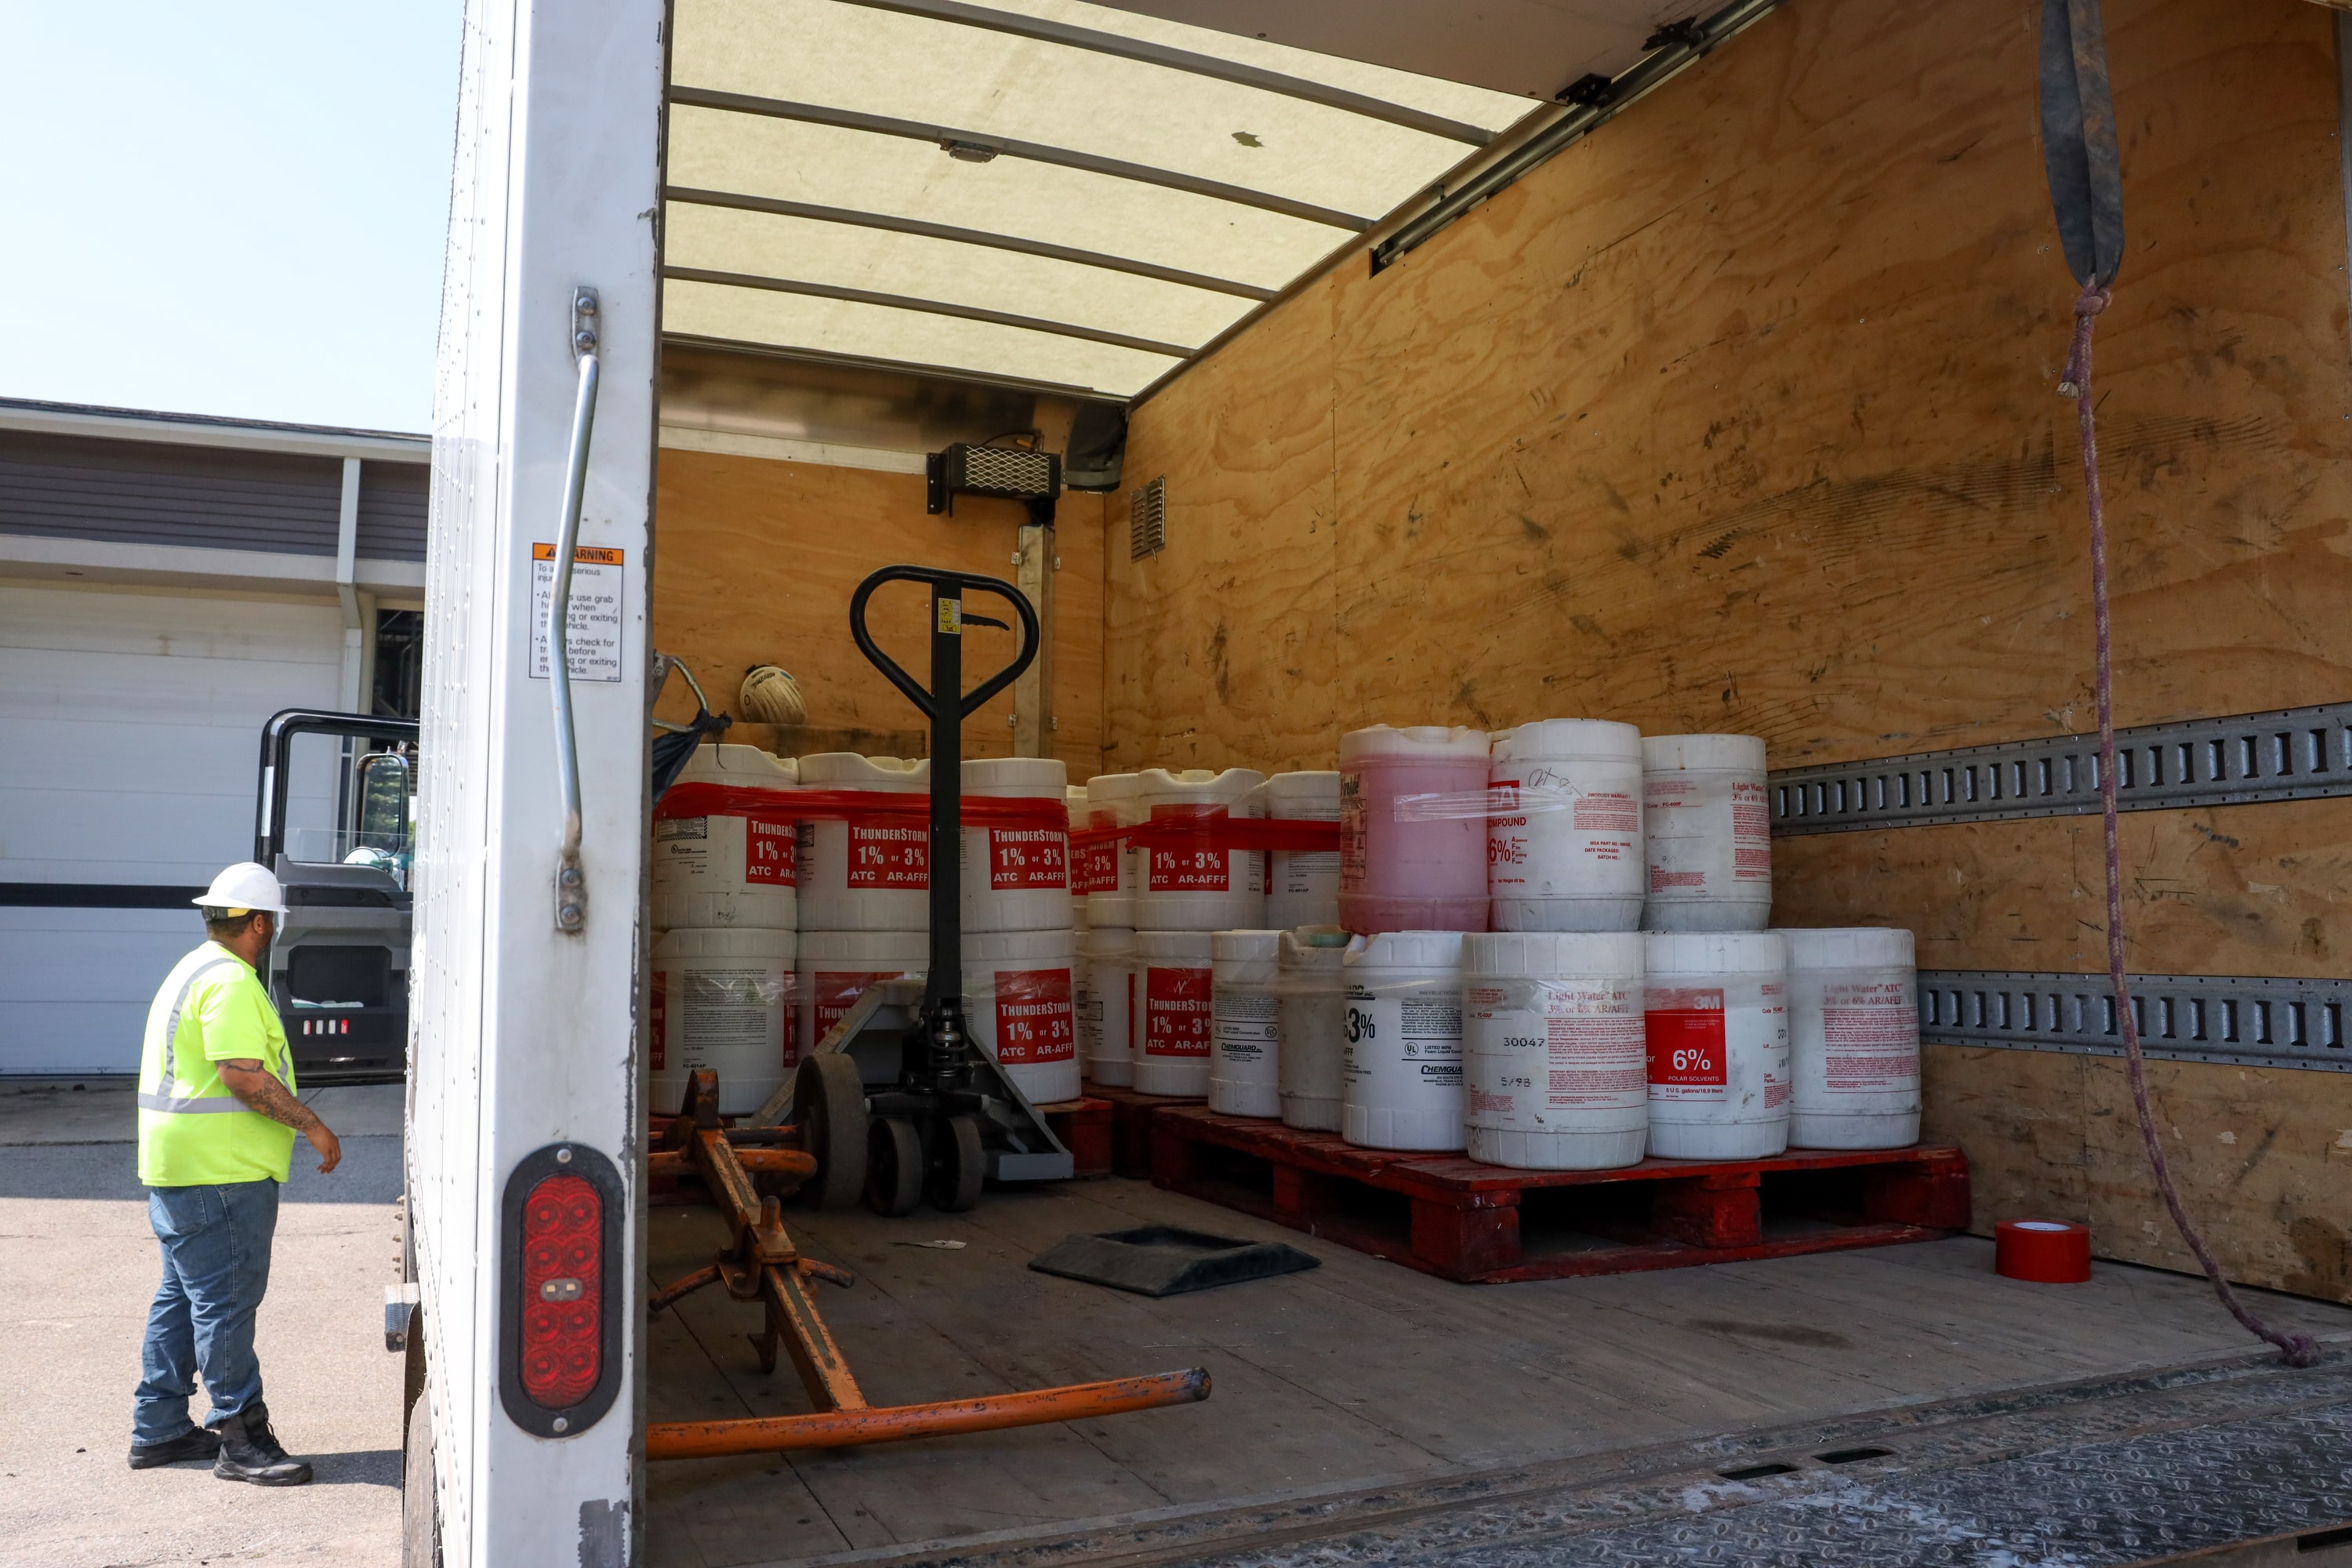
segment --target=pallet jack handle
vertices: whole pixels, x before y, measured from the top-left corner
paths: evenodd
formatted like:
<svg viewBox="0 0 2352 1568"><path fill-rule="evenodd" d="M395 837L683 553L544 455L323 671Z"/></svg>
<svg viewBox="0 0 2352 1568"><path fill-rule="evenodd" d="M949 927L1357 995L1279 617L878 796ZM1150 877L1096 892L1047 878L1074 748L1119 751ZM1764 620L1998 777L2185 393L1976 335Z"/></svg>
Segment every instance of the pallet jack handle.
<svg viewBox="0 0 2352 1568"><path fill-rule="evenodd" d="M1014 681L1036 658L1042 640L1036 613L1014 584L995 578L948 569L901 565L886 566L869 574L854 592L849 609L851 633L859 649L931 722L929 852L929 964L925 1012L930 1018L961 1014L961 727L962 721ZM877 645L866 626L866 607L873 592L888 582L923 583L930 589L930 679L927 689ZM962 690L962 626L967 619L993 626L1005 624L963 614L962 599L966 590L990 594L1007 601L1017 616L1023 646L1013 660L967 693Z"/></svg>

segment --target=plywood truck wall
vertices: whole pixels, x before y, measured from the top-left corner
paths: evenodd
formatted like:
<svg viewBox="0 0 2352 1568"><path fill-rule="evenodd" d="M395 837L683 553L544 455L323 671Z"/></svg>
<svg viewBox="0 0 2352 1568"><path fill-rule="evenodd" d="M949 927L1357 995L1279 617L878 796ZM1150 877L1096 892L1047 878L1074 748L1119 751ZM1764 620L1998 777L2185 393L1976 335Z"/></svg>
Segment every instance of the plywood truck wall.
<svg viewBox="0 0 2352 1568"><path fill-rule="evenodd" d="M1354 258L1139 410L1127 455L1129 483L1167 476L1166 552L1109 563L1106 763L1329 766L1340 730L1376 721L1493 725L1576 713L1767 737L1776 767L2084 731L2093 725L2085 533L2071 404L2054 395L2075 292L2057 253L2036 137L2035 4L1890 7L1864 0L1798 0L1379 276ZM2288 0L2112 0L2106 26L2124 146L2129 257L2100 333L2098 379L2116 576L2118 721L2128 725L2352 697L2346 238L2330 15ZM2105 963L2095 817L1783 838L1777 847L1780 922L1913 926L1924 968L2099 971ZM2135 971L2340 976L2351 944L2352 801L2130 815L2123 825ZM2152 1063L2161 1117L2197 1214L2240 1279L2347 1300L2344 1193L2352 1178L2352 1075ZM2089 1221L2106 1256L2189 1268L2148 1184L2118 1062L2021 1051L1931 1047L1928 1135L1962 1142L1977 1165L1978 1226L2027 1212Z"/></svg>
<svg viewBox="0 0 2352 1568"><path fill-rule="evenodd" d="M959 497L953 517L926 515L923 476L665 447L658 458L653 644L688 662L717 710L737 710L737 686L749 665L776 661L793 672L806 697L813 728L921 732L928 728L913 708L857 650L848 631L847 603L857 584L875 568L896 563L950 566L1012 580L1015 533L1025 514L1016 502ZM1056 581L1055 750L1079 783L1097 771L1100 742L1102 645L1102 497L1075 490L1061 498L1056 519L1064 569ZM920 680L928 679L928 655L919 589L895 588L878 593L868 614L877 639ZM1009 690L966 721L966 756L1005 756L1011 750ZM966 656L968 686L1008 658L1018 646L1010 634L974 629ZM670 719L690 718L693 702L682 681L673 680L657 712ZM1002 608L973 600L974 611L1010 619Z"/></svg>

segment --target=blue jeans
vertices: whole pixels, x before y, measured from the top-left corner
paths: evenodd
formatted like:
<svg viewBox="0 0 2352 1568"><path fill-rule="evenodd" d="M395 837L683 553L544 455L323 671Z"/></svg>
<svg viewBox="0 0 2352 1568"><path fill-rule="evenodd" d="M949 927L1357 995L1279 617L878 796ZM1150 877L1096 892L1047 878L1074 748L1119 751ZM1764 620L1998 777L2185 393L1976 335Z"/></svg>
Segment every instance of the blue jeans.
<svg viewBox="0 0 2352 1568"><path fill-rule="evenodd" d="M188 1406L199 1370L212 1404L208 1425L215 1426L262 1399L262 1379L254 1346L257 1312L267 1288L280 1184L267 1178L237 1184L151 1188L149 1219L163 1250L163 1279L152 1306L142 1352L142 1375L134 1402L133 1441L141 1446L168 1441L193 1429Z"/></svg>

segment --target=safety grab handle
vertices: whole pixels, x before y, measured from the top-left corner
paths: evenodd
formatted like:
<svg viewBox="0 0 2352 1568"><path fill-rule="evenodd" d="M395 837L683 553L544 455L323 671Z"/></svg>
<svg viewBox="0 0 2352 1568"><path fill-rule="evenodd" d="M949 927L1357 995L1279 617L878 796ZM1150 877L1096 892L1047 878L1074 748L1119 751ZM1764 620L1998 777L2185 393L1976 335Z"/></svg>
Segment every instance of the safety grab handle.
<svg viewBox="0 0 2352 1568"><path fill-rule="evenodd" d="M573 934L583 931L587 893L582 859L583 816L568 651L569 605L600 375L597 292L590 288L575 287L572 301L572 346L577 363L577 386L558 538L555 548L546 631L562 822L556 874L555 924L560 931Z"/></svg>
<svg viewBox="0 0 2352 1568"><path fill-rule="evenodd" d="M932 588L935 605L950 600L960 603L962 591L973 590L994 595L1011 604L1018 617L1023 644L1014 660L957 700L951 693L940 700L956 703L954 717L960 722L1015 680L1037 657L1042 637L1034 609L1014 585L996 578L938 568L900 565L883 567L866 576L855 591L850 606L850 624L854 639L861 651L926 717L936 721L940 716L933 696L875 643L866 627L866 605L874 591L886 583L900 581L925 583ZM934 632L951 629L942 623Z"/></svg>

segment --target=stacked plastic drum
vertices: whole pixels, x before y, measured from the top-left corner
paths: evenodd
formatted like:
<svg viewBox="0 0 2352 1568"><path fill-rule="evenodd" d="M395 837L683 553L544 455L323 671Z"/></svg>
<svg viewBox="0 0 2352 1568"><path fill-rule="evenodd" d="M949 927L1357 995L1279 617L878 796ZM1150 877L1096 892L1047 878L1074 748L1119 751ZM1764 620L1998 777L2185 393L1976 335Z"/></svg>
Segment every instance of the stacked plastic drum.
<svg viewBox="0 0 2352 1568"><path fill-rule="evenodd" d="M919 809L910 814L873 814L805 821L798 831L801 928L798 948L798 1038L802 1055L813 1048L868 987L880 980L926 973L928 960L929 852L927 816ZM853 791L898 796L928 796L929 762L834 752L803 756L799 768L803 788L830 792Z"/></svg>
<svg viewBox="0 0 2352 1568"><path fill-rule="evenodd" d="M1637 1163L1644 1154L1649 1129L1643 937L1636 931L1572 933L1501 932L1465 936L1462 969L1467 1152L1472 1159L1517 1169L1601 1170Z"/></svg>
<svg viewBox="0 0 2352 1568"><path fill-rule="evenodd" d="M1792 1103L1788 996L1788 945L1779 932L1649 932L1643 933L1649 1113L1648 1153L1659 1158L1743 1160L1777 1156L1788 1146Z"/></svg>
<svg viewBox="0 0 2352 1568"><path fill-rule="evenodd" d="M1068 868L1066 764L1051 758L972 759L962 763L962 793L966 805L961 873L961 986L967 1024L974 1039L998 1061L1007 1077L1034 1105L1075 1100L1081 1092L1073 974L1076 957ZM1029 820L992 820L972 808L982 801L1026 802Z"/></svg>
<svg viewBox="0 0 2352 1568"><path fill-rule="evenodd" d="M1433 726L1398 728L1381 725L1345 733L1339 742L1341 855L1338 922L1355 932L1485 931L1488 922L1486 802L1490 763L1488 734L1483 731Z"/></svg>
<svg viewBox="0 0 2352 1568"><path fill-rule="evenodd" d="M1354 938L1343 961L1344 1025L1342 1137L1350 1143L1371 1148L1423 1151L1457 1151L1465 1148L1462 977L1463 932L1444 931L1409 931Z"/></svg>
<svg viewBox="0 0 2352 1568"><path fill-rule="evenodd" d="M1265 923L1276 931L1337 924L1341 858L1336 849L1269 849L1266 854ZM1339 821L1341 780L1337 771L1274 773L1255 793L1259 816L1269 819L1326 823Z"/></svg>
<svg viewBox="0 0 2352 1568"><path fill-rule="evenodd" d="M1644 774L1642 736L1632 724L1593 720L1564 719L1531 722L1496 736L1490 766L1491 812L1486 826L1493 929L1498 931L1631 931L1641 928L1646 877L1643 813Z"/></svg>
<svg viewBox="0 0 2352 1568"><path fill-rule="evenodd" d="M1271 930L1235 930L1215 932L1211 939L1213 1053L1208 1099L1211 1110L1240 1117L1272 1118L1279 1116L1279 950L1284 932Z"/></svg>
<svg viewBox="0 0 2352 1568"><path fill-rule="evenodd" d="M1210 1089L1213 1039L1211 933L1265 927L1263 856L1256 849L1221 847L1204 836L1137 843L1129 853L1137 868L1136 917L1137 1011L1131 1026L1137 1091L1154 1095L1204 1099ZM1140 772L1136 801L1145 825L1212 827L1223 820L1253 818L1260 808L1254 793L1266 777L1253 770L1153 769Z"/></svg>
<svg viewBox="0 0 2352 1568"><path fill-rule="evenodd" d="M1343 1125L1347 1005L1342 983L1349 934L1335 924L1302 927L1281 931L1277 963L1278 1005L1277 1081L1280 1114L1285 1125L1303 1130L1338 1131Z"/></svg>
<svg viewBox="0 0 2352 1568"><path fill-rule="evenodd" d="M1804 1148L1849 1150L1906 1147L1918 1141L1921 1117L1920 1044L1913 932L1896 929L1780 929L1789 956L1789 1022L1793 1093L1790 1144Z"/></svg>
<svg viewBox="0 0 2352 1568"><path fill-rule="evenodd" d="M653 924L663 934L655 944L649 1022L650 1108L667 1112L681 1103L689 1073L707 1068L719 1074L722 1111L734 1115L756 1110L787 1077L796 1058L792 1005L796 952L797 853L789 798L799 784L795 763L749 745L712 744L698 747L675 785L718 785L731 792L719 808L699 816L667 816L655 822L652 854Z"/></svg>
<svg viewBox="0 0 2352 1568"><path fill-rule="evenodd" d="M1769 926L1771 900L1771 864L1764 742L1754 736L1698 734L1647 737L1641 742L1643 768L1643 816L1647 879L1643 930L1684 931L1761 931Z"/></svg>
<svg viewBox="0 0 2352 1568"><path fill-rule="evenodd" d="M1139 868L1118 841L1113 838L1073 852L1073 897L1083 891L1086 930L1078 941L1078 957L1086 976L1084 1007L1078 1022L1084 1077L1106 1087L1132 1087L1136 1079L1133 1024L1137 1010L1136 896ZM1097 830L1134 826L1142 820L1139 774L1128 773L1093 776L1087 782L1087 826Z"/></svg>

